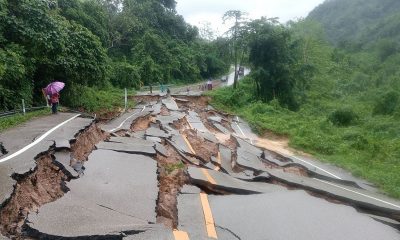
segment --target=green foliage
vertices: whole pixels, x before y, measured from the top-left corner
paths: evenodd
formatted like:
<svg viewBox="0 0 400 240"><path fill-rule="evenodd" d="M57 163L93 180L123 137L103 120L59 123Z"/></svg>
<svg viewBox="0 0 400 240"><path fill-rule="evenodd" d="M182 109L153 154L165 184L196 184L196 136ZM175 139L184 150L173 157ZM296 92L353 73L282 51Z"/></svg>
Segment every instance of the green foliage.
<svg viewBox="0 0 400 240"><path fill-rule="evenodd" d="M328 116L329 121L333 123L334 125L339 126L349 126L357 121L359 117L358 116L351 108L347 107L345 108L341 108L334 111Z"/></svg>
<svg viewBox="0 0 400 240"><path fill-rule="evenodd" d="M111 111L115 109L122 109L124 104L124 94L123 90L115 89L93 88L78 84L72 84L67 91L63 92L60 101L62 105L68 106L72 108L79 109L80 111L95 112Z"/></svg>
<svg viewBox="0 0 400 240"><path fill-rule="evenodd" d="M277 98L281 104L293 110L299 109L299 104L295 96L297 91L302 92L307 85L306 79L310 76L311 65L302 62L300 51L300 42L293 40L292 31L281 26L268 22L260 22L253 28L255 33L250 42L250 53L249 60L253 68L252 76L255 82L255 86L256 96L261 100L265 102L270 101Z"/></svg>
<svg viewBox="0 0 400 240"><path fill-rule="evenodd" d="M378 114L389 115L393 114L398 107L399 103L400 94L398 92L394 91L388 91L379 98L376 103L373 110L374 114Z"/></svg>
<svg viewBox="0 0 400 240"><path fill-rule="evenodd" d="M114 86L122 88L132 88L139 89L140 87L140 70L137 66L129 64L130 63L124 62L114 62L112 66L110 77L110 80L113 85Z"/></svg>

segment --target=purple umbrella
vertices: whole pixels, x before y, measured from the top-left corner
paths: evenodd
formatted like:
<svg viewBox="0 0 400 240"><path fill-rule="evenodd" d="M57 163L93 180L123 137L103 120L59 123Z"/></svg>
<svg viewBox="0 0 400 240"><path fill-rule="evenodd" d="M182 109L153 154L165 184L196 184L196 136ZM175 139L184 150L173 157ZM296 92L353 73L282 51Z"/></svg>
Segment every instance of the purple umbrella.
<svg viewBox="0 0 400 240"><path fill-rule="evenodd" d="M51 95L59 92L64 88L65 84L66 83L60 82L53 82L49 84L45 89L46 94Z"/></svg>

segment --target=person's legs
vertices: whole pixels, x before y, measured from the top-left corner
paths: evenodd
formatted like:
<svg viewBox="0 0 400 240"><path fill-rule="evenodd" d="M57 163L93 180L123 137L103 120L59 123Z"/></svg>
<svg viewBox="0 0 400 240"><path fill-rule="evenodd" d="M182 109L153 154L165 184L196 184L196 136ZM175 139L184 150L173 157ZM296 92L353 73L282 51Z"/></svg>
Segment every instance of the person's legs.
<svg viewBox="0 0 400 240"><path fill-rule="evenodd" d="M52 103L52 113L55 114L57 113L57 107L58 103Z"/></svg>

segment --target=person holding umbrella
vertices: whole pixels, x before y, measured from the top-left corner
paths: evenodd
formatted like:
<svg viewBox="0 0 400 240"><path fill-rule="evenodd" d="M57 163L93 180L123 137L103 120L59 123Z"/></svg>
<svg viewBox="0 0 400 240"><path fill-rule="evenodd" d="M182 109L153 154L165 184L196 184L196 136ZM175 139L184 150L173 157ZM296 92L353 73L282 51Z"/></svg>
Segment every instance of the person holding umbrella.
<svg viewBox="0 0 400 240"><path fill-rule="evenodd" d="M54 83L50 83L44 90L47 96L47 101L48 99L49 104L51 104L52 112L53 114L57 114L58 110L59 100L60 96L59 92L64 88L65 84L62 82L52 82Z"/></svg>

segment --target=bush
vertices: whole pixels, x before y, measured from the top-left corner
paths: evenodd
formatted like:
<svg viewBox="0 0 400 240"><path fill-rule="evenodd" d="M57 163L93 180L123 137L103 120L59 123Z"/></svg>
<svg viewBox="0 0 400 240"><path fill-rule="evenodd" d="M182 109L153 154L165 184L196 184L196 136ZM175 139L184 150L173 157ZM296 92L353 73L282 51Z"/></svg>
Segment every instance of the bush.
<svg viewBox="0 0 400 240"><path fill-rule="evenodd" d="M124 107L123 90L115 89L102 89L92 88L84 86L77 84L71 84L61 95L61 102L62 104L81 111L96 112L107 110L113 110Z"/></svg>
<svg viewBox="0 0 400 240"><path fill-rule="evenodd" d="M328 120L337 126L348 126L354 123L358 120L358 115L350 108L341 108L343 109L338 109L333 112L328 116Z"/></svg>
<svg viewBox="0 0 400 240"><path fill-rule="evenodd" d="M398 105L399 99L399 93L395 91L389 91L384 94L383 97L378 100L375 105L374 107L373 114L389 115L393 114L395 112Z"/></svg>

